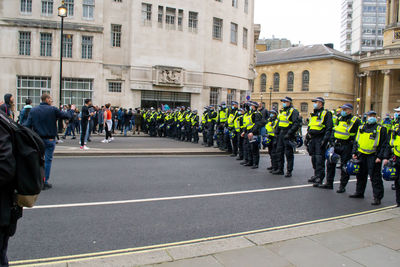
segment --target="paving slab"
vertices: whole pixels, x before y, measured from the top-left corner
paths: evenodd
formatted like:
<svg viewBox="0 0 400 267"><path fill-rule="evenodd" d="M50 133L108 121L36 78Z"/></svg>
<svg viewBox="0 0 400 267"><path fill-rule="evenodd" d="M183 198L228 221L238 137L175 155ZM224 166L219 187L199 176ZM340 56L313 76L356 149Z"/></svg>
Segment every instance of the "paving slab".
<svg viewBox="0 0 400 267"><path fill-rule="evenodd" d="M165 262L172 261L172 258L167 254L165 250L154 250L156 251L143 252L139 252L127 255L121 256L111 257L85 261L85 260L74 262L68 263L68 267L100 267L98 266L107 267L112 267L116 266L121 267L129 267L142 265L146 265Z"/></svg>
<svg viewBox="0 0 400 267"><path fill-rule="evenodd" d="M352 226L355 226L367 224L378 222L391 219L396 218L399 216L395 214L394 214L390 211L384 211L382 212L369 214L363 215L347 218L341 220L342 223L348 224Z"/></svg>
<svg viewBox="0 0 400 267"><path fill-rule="evenodd" d="M189 267L187 266L194 267L205 267L203 266L212 267L223 267L214 257L210 256L205 256L207 257L201 257L176 261L175 262L171 262L154 265L154 267Z"/></svg>
<svg viewBox="0 0 400 267"><path fill-rule="evenodd" d="M254 244L242 237L233 237L235 238L230 238L199 243L167 249L169 255L175 260L204 256L225 251L233 250L243 248L254 246Z"/></svg>
<svg viewBox="0 0 400 267"><path fill-rule="evenodd" d="M329 249L322 246L318 243L307 238L300 238L287 241L280 242L265 246L282 257L286 258L290 262L294 265L298 267L322 267L320 266L328 267L332 266L333 267L341 266L352 267L361 267L362 265L339 254L334 252Z"/></svg>
<svg viewBox="0 0 400 267"><path fill-rule="evenodd" d="M219 262L225 266L234 267L252 266L253 267L271 266L278 267L289 267L293 266L290 262L263 246L256 246L258 247L253 247L236 250L219 253L215 254L214 256Z"/></svg>
<svg viewBox="0 0 400 267"><path fill-rule="evenodd" d="M331 222L326 222L307 225L286 229L256 234L248 235L245 237L258 245L262 245L270 243L302 237L310 235L322 233L336 230L343 229L349 226L339 221L329 221Z"/></svg>
<svg viewBox="0 0 400 267"><path fill-rule="evenodd" d="M343 255L368 267L375 267L379 266L386 267L396 267L400 266L400 253L380 245L375 245L355 250L348 252Z"/></svg>

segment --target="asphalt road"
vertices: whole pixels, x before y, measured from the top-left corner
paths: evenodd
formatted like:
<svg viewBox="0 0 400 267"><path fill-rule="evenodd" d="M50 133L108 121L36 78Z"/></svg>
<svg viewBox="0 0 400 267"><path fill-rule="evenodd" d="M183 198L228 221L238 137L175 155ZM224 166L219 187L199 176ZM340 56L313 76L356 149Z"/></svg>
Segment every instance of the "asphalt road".
<svg viewBox="0 0 400 267"><path fill-rule="evenodd" d="M343 194L307 187L265 192L187 199L163 200L150 202L76 207L56 207L25 210L16 235L10 240L9 255L11 261L18 260L53 257L128 248L173 242L260 229L341 215L373 209L370 203L372 199L371 187L369 183L365 200L348 199L348 195L354 191L355 182L349 184L347 193ZM312 175L310 157L302 155L297 155L294 175L292 179L266 174L267 158L263 156L261 165L264 169L252 170L241 166L233 159L225 156L205 157L182 157L72 158L57 158L54 163L51 178L54 188L41 194L37 206L49 205L141 199L228 192L283 187L307 184L306 179ZM389 189L390 183L385 183L385 196L382 207L394 204L394 191Z"/></svg>

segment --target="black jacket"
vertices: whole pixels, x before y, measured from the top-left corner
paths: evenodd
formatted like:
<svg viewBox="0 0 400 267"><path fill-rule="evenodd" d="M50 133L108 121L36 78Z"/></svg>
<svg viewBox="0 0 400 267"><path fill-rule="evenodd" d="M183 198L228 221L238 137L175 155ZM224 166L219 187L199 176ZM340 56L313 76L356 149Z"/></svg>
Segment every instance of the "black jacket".
<svg viewBox="0 0 400 267"><path fill-rule="evenodd" d="M0 227L4 227L16 222L16 221L12 216L12 210L14 206L14 180L16 168L16 164L15 159L13 155L13 150L11 132L0 123ZM5 115L3 112L1 115Z"/></svg>
<svg viewBox="0 0 400 267"><path fill-rule="evenodd" d="M254 122L254 126L247 132L252 133L255 135L260 135L260 129L265 126L266 122L266 121L261 113L262 112L256 111L252 111L252 121Z"/></svg>
<svg viewBox="0 0 400 267"><path fill-rule="evenodd" d="M301 126L301 122L299 118L299 113L297 109L296 109L292 106L282 109L286 111L292 108L294 109L291 116L289 117L289 121L293 122L292 123L289 127L285 128L280 127L276 127L276 131L277 135L278 135L282 134L287 135L291 138L294 138L297 132Z"/></svg>
<svg viewBox="0 0 400 267"><path fill-rule="evenodd" d="M378 144L377 150L375 154L377 158L383 159L385 158L385 154L388 144L387 136L387 132L386 128L381 126L380 137L379 146ZM366 123L365 125L361 126L363 131L367 133L372 133L377 128L379 124L375 123L376 124L370 124ZM354 142L352 154L357 154L358 152L358 143Z"/></svg>

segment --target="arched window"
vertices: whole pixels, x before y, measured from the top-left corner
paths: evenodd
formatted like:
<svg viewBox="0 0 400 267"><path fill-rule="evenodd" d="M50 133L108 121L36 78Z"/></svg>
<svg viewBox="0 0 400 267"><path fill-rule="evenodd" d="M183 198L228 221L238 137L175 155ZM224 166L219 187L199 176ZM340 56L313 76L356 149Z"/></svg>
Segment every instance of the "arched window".
<svg viewBox="0 0 400 267"><path fill-rule="evenodd" d="M309 91L309 87L310 75L309 71L305 70L304 72L303 70L302 77L302 91Z"/></svg>
<svg viewBox="0 0 400 267"><path fill-rule="evenodd" d="M293 91L294 83L294 73L290 71L289 73L288 71L287 78L287 91Z"/></svg>
<svg viewBox="0 0 400 267"><path fill-rule="evenodd" d="M280 77L279 73L275 73L274 76L273 86L273 90L274 92L278 92L279 91Z"/></svg>
<svg viewBox="0 0 400 267"><path fill-rule="evenodd" d="M262 74L260 80L260 88L261 90L259 91L263 92L267 92L266 91L267 78L266 74Z"/></svg>
<svg viewBox="0 0 400 267"><path fill-rule="evenodd" d="M272 105L272 109L277 110L279 110L279 104L277 102L273 102Z"/></svg>
<svg viewBox="0 0 400 267"><path fill-rule="evenodd" d="M308 103L303 102L302 104L301 102L301 112L304 113L308 113Z"/></svg>

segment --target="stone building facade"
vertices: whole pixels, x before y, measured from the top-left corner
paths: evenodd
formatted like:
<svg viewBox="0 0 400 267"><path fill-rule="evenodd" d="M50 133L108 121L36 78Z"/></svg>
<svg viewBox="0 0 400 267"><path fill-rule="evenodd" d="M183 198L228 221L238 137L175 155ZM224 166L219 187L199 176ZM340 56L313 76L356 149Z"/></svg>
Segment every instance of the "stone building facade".
<svg viewBox="0 0 400 267"><path fill-rule="evenodd" d="M165 103L171 106L189 105L198 109L205 105L214 104L225 100L242 100L252 86L254 77L254 0L233 1L159 0L132 0L128 1L114 0L65 0L65 4L68 8L68 16L64 21L62 104L74 103L81 107L84 98L93 98L93 102L99 105L109 102L116 106L131 107L155 107ZM49 92L57 105L59 97L60 24L60 19L57 15L57 7L61 5L61 0L1 0L0 5L0 31L2 38L0 46L0 95L10 92L17 96L17 110L21 108L25 98L30 97L38 105L40 93Z"/></svg>

